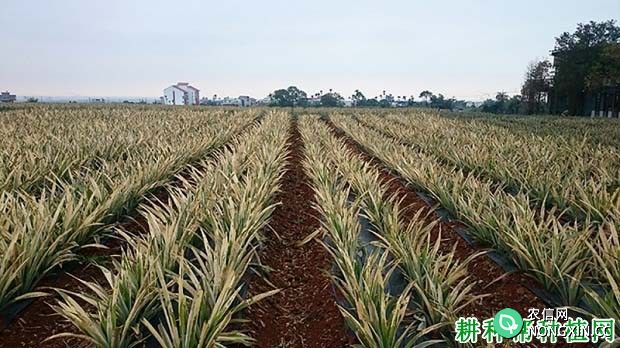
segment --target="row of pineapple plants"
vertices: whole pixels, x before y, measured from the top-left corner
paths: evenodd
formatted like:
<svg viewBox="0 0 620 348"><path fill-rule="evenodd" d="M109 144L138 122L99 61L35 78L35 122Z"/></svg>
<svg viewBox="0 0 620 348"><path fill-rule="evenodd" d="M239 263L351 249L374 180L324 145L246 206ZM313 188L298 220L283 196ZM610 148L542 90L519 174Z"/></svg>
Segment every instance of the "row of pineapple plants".
<svg viewBox="0 0 620 348"><path fill-rule="evenodd" d="M121 167L143 157L149 156L149 152L159 152L178 142L180 136L186 135L185 142L197 142L196 132L187 132L187 129L217 127L221 125L224 112L154 108L143 109L133 108L111 107L101 109L79 108L64 108L56 106L37 106L32 108L14 110L3 113L0 124L0 192L9 191L22 191L28 193L37 193L54 182L62 179L69 180L80 173L91 171L100 171L103 166L112 166Z"/></svg>
<svg viewBox="0 0 620 348"><path fill-rule="evenodd" d="M332 115L331 120L350 137L363 146L365 150L396 172L413 187L428 192L445 208L468 225L473 238L482 245L490 246L513 261L518 268L538 281L547 290L558 297L558 305L580 306L592 315L616 319L617 326L620 321L620 242L617 225L613 222L598 224L568 222L561 220L553 210L532 208L531 198L525 193L509 194L495 184L472 173L465 174L462 170L442 164L433 157L412 148L360 124L348 116Z"/></svg>
<svg viewBox="0 0 620 348"><path fill-rule="evenodd" d="M344 295L347 303L340 308L349 327L364 347L421 347L437 344L454 344L451 325L466 306L479 298L471 293L473 284L467 276L467 264L472 259L462 260L455 259L454 252L440 252L440 237L436 240L431 237L431 231L436 223L420 211L405 222L402 218L399 203L395 197L387 195L385 184L379 180L379 171L351 152L342 141L335 138L327 127L315 118L310 117L301 121L301 133L306 145L306 169L312 179L317 200L317 209L321 214L323 223L320 235L338 267L334 278L338 291ZM370 223L375 240L365 243L361 237L360 215L366 218ZM405 281L401 290L393 282L401 277ZM356 198L351 202L350 196L352 192Z"/></svg>
<svg viewBox="0 0 620 348"><path fill-rule="evenodd" d="M371 114L364 114L360 120L376 129L380 129L390 135L448 164L485 176L514 191L523 191L533 197L539 205L554 206L571 218L580 221L620 221L620 152L615 148L604 146L593 146L581 138L561 137L527 135L480 122L446 119L428 111L411 111L405 114L391 114L381 117Z"/></svg>
<svg viewBox="0 0 620 348"><path fill-rule="evenodd" d="M217 347L236 343L248 345L253 341L246 334L235 329L238 313L250 304L274 293L279 290L242 299L243 278L252 262L256 262L256 250L262 238L261 232L275 206L271 199L277 189L286 156L286 144L288 127L286 114L276 113L266 117L264 121L215 157L202 163L179 188L169 187L171 199L167 204L141 207L148 224L148 235L138 235L132 231L120 231L131 245L110 268L104 270L108 284L85 282L90 292L77 294L60 291L63 299L56 308L59 313L75 325L83 337L96 347L135 347L150 338L163 347Z"/></svg>
<svg viewBox="0 0 620 348"><path fill-rule="evenodd" d="M618 123L618 119L614 118L599 118L569 117L549 115L496 115L480 113L459 113L441 112L442 116L459 119L469 120L473 120L482 124L492 125L509 129L511 132L515 132L523 134L534 134L544 137L551 135L551 139L559 136L564 137L580 138L594 146L601 145L615 147L620 149L620 127L617 127Z"/></svg>
<svg viewBox="0 0 620 348"><path fill-rule="evenodd" d="M75 259L80 247L96 243L99 236L106 233L109 226L117 222L121 216L135 208L148 192L163 185L188 164L205 156L227 142L246 125L252 122L253 114L244 114L224 120L209 119L203 121L200 114L191 116L194 121L188 125L170 126L166 138L153 141L141 150L127 153L126 158L104 162L95 170L84 170L78 167L65 179L58 180L34 194L21 191L6 191L0 194L0 311L6 310L8 306L18 301L43 294L33 291L38 282L58 266Z"/></svg>

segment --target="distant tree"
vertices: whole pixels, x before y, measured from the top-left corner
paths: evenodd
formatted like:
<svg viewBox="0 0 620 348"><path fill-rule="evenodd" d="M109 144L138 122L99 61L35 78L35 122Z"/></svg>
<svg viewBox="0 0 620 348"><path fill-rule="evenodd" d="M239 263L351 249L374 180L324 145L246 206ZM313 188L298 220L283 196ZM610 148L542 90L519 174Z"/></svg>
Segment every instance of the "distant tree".
<svg viewBox="0 0 620 348"><path fill-rule="evenodd" d="M525 105L525 112L528 114L541 113L545 111L546 100L552 84L552 77L551 70L553 65L547 60L536 62L531 62L528 66L525 77L525 80L521 90L522 100Z"/></svg>
<svg viewBox="0 0 620 348"><path fill-rule="evenodd" d="M612 44L606 44L600 53L600 55L594 63L586 76L586 86L588 90L595 91L606 86L620 85L620 44L610 43Z"/></svg>
<svg viewBox="0 0 620 348"><path fill-rule="evenodd" d="M464 100L459 100L452 98L450 98L454 101L451 103L452 109L452 110L456 109L459 110L463 110L467 109L468 106L466 101Z"/></svg>
<svg viewBox="0 0 620 348"><path fill-rule="evenodd" d="M596 67L601 67L608 46L620 43L620 28L613 19L608 21L583 23L578 24L576 31L572 33L565 32L556 38L556 43L554 48L555 64L554 91L556 95L568 96L568 113L573 114L581 114L584 103L584 90L596 91L597 85L596 81L602 81Z"/></svg>
<svg viewBox="0 0 620 348"><path fill-rule="evenodd" d="M521 112L523 103L521 95L517 95L510 97L504 92L498 92L495 99L487 99L480 105L479 109L483 112L498 114L517 114Z"/></svg>
<svg viewBox="0 0 620 348"><path fill-rule="evenodd" d="M556 38L555 51L564 52L572 51L576 49L586 49L599 46L610 43L617 43L620 39L620 27L616 25L615 20L611 20L600 22L591 21L585 24L581 23L577 25L577 30L573 33L565 32Z"/></svg>
<svg viewBox="0 0 620 348"><path fill-rule="evenodd" d="M430 97L430 106L433 108L441 108L442 104L443 105L445 97L440 93L441 94L436 95L432 94Z"/></svg>
<svg viewBox="0 0 620 348"><path fill-rule="evenodd" d="M452 110L457 99L453 98L447 99L442 95L444 94L432 95L431 93L430 100L430 107L440 109L445 109Z"/></svg>
<svg viewBox="0 0 620 348"><path fill-rule="evenodd" d="M407 106L414 106L415 104L415 100L413 94L412 97L411 95L407 101Z"/></svg>
<svg viewBox="0 0 620 348"><path fill-rule="evenodd" d="M289 93L293 106L303 106L307 105L307 100L308 98L306 92L303 91L294 86L292 86L287 89Z"/></svg>
<svg viewBox="0 0 620 348"><path fill-rule="evenodd" d="M271 105L274 106L286 107L305 106L307 103L307 94L303 91L294 86L291 86L286 89L280 89L273 92L271 97L272 101Z"/></svg>
<svg viewBox="0 0 620 348"><path fill-rule="evenodd" d="M27 98L26 102L31 103L37 103L38 101L38 99L34 97L31 97Z"/></svg>
<svg viewBox="0 0 620 348"><path fill-rule="evenodd" d="M330 107L340 107L344 106L344 98L339 94L335 92L330 92L321 96L320 100L321 106Z"/></svg>
<svg viewBox="0 0 620 348"><path fill-rule="evenodd" d="M487 99L480 105L480 109L482 112L491 113L498 113L498 110L496 101L492 99Z"/></svg>
<svg viewBox="0 0 620 348"><path fill-rule="evenodd" d="M498 113L505 113L507 103L509 99L509 97L506 92L498 92L496 95L496 100Z"/></svg>
<svg viewBox="0 0 620 348"><path fill-rule="evenodd" d="M290 96L287 89L278 89L271 93L271 105L274 106L286 107L287 106L292 106L292 103L290 101Z"/></svg>
<svg viewBox="0 0 620 348"><path fill-rule="evenodd" d="M383 94L381 97L381 99L379 101L379 106L382 108L388 108L392 106L392 104L390 98L387 94Z"/></svg>
<svg viewBox="0 0 620 348"><path fill-rule="evenodd" d="M425 90L419 94L419 98L423 99L425 103L428 103L434 95L433 94L433 93L427 90Z"/></svg>
<svg viewBox="0 0 620 348"><path fill-rule="evenodd" d="M505 107L505 112L508 114L518 114L522 113L523 100L521 95L515 95L512 97L506 102Z"/></svg>
<svg viewBox="0 0 620 348"><path fill-rule="evenodd" d="M362 92L359 90L357 88L352 96L352 97L353 104L356 106L365 106L366 98Z"/></svg>
<svg viewBox="0 0 620 348"><path fill-rule="evenodd" d="M377 107L381 106L381 105L377 98L375 97L376 98L372 98L365 100L362 106L371 107Z"/></svg>

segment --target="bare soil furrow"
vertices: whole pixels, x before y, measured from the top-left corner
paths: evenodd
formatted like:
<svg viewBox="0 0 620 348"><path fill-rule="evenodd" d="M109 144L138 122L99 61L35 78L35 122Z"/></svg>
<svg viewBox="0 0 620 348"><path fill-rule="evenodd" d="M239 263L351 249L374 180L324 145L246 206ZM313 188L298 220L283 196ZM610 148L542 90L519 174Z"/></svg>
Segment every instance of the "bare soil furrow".
<svg viewBox="0 0 620 348"><path fill-rule="evenodd" d="M328 272L332 264L330 255L318 241L312 241L301 246L297 244L320 226L319 218L313 208L314 194L310 184L310 179L303 171L304 147L297 126L297 121L292 119L288 161L279 192L275 198L280 204L275 210L266 233L266 242L260 253L261 263L271 269L264 279L259 276L253 276L249 282L250 294L258 294L272 289L271 284L283 291L250 307L246 315L249 334L257 340L256 347L263 348L286 347L326 347L335 348L348 346L353 340L347 334L343 318L338 309L330 278Z"/></svg>

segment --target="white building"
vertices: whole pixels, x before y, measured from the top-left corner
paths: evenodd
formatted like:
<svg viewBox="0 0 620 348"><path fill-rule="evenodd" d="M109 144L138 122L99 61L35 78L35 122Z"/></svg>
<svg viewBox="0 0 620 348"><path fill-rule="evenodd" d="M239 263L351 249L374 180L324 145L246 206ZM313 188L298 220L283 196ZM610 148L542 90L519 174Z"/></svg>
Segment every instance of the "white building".
<svg viewBox="0 0 620 348"><path fill-rule="evenodd" d="M2 92L0 95L0 102L2 102L11 103L16 101L16 95L11 94L7 91L8 92Z"/></svg>
<svg viewBox="0 0 620 348"><path fill-rule="evenodd" d="M239 99L239 106L244 107L248 107L256 105L257 101L256 99L249 96L239 96L238 101Z"/></svg>
<svg viewBox="0 0 620 348"><path fill-rule="evenodd" d="M237 98L225 97L220 99L219 99L216 101L217 105L224 106L239 106L240 104L240 100Z"/></svg>
<svg viewBox="0 0 620 348"><path fill-rule="evenodd" d="M185 82L180 82L175 85L173 85L165 89L164 90L163 102L167 105L198 105L200 102L199 90Z"/></svg>

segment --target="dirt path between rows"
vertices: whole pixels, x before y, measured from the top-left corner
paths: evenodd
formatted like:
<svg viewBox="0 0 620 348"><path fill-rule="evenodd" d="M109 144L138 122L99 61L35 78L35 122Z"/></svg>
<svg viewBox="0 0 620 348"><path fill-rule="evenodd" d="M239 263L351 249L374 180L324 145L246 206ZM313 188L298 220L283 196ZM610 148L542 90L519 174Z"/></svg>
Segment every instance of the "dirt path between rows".
<svg viewBox="0 0 620 348"><path fill-rule="evenodd" d="M297 120L292 118L289 145L289 155L280 189L274 201L282 202L275 210L267 229L264 248L260 252L261 263L273 269L266 276L266 281L258 276L252 277L249 282L250 294L258 294L272 289L268 282L283 291L250 307L246 315L249 335L257 340L256 347L265 348L327 347L332 348L347 347L353 342L351 337L347 335L343 318L337 307L330 278L327 272L331 267L331 257L322 245L314 240L300 247L297 243L320 227L319 218L313 208L314 194L310 184L310 180L303 170L304 148L298 129Z"/></svg>

